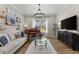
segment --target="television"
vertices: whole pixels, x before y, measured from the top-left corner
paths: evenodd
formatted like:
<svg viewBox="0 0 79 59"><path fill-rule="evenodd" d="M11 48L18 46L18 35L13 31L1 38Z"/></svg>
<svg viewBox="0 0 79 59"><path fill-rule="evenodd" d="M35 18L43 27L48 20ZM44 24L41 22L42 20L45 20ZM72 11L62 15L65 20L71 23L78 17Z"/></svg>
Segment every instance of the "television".
<svg viewBox="0 0 79 59"><path fill-rule="evenodd" d="M70 17L61 21L61 29L65 29L72 30L77 30L77 16L75 16L77 15Z"/></svg>

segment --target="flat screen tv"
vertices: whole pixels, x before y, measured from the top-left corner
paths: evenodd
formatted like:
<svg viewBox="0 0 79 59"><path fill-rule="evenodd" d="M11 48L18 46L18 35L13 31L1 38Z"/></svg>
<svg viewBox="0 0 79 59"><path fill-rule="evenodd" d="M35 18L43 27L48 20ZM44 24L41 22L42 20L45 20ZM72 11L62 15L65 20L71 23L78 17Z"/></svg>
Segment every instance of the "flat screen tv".
<svg viewBox="0 0 79 59"><path fill-rule="evenodd" d="M71 17L70 17L66 19L61 21L61 29L65 29L72 30L77 30L77 16L73 16Z"/></svg>

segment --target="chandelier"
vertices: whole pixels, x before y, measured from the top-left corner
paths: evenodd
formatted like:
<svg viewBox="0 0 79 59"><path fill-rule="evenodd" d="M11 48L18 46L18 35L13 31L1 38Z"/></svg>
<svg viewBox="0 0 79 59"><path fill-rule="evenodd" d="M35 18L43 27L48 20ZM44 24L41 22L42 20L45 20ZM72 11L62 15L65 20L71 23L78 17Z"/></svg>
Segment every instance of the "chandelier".
<svg viewBox="0 0 79 59"><path fill-rule="evenodd" d="M41 12L40 5L39 3L38 6L39 7L38 10L34 15L34 16L39 17L41 17L45 15L45 14Z"/></svg>

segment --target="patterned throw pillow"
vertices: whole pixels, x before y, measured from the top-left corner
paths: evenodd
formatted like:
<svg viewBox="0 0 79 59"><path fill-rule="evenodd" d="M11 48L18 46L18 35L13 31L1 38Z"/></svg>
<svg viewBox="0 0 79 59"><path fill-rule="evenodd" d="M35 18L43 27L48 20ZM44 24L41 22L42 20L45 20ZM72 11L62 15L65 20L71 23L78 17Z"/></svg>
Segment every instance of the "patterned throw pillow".
<svg viewBox="0 0 79 59"><path fill-rule="evenodd" d="M5 36L1 36L0 38L0 42L1 46L5 46L8 42L7 38Z"/></svg>

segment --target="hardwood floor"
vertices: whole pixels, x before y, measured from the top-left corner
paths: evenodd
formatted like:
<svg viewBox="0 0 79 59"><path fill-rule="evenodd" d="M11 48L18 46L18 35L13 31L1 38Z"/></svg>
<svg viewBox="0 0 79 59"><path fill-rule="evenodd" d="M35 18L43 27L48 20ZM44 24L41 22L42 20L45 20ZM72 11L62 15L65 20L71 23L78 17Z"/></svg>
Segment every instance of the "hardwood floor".
<svg viewBox="0 0 79 59"><path fill-rule="evenodd" d="M33 41L28 40L21 48L18 48L20 49L16 51L15 54L24 54L27 49L31 43Z"/></svg>
<svg viewBox="0 0 79 59"><path fill-rule="evenodd" d="M78 54L79 52L79 51L74 51L62 43L62 42L55 38L48 38L51 43L59 54ZM16 52L14 53L16 54L24 54L27 49L32 41L28 41Z"/></svg>
<svg viewBox="0 0 79 59"><path fill-rule="evenodd" d="M51 43L59 54L79 54L79 51L74 51L67 46L57 39L55 38L49 38L49 39Z"/></svg>

